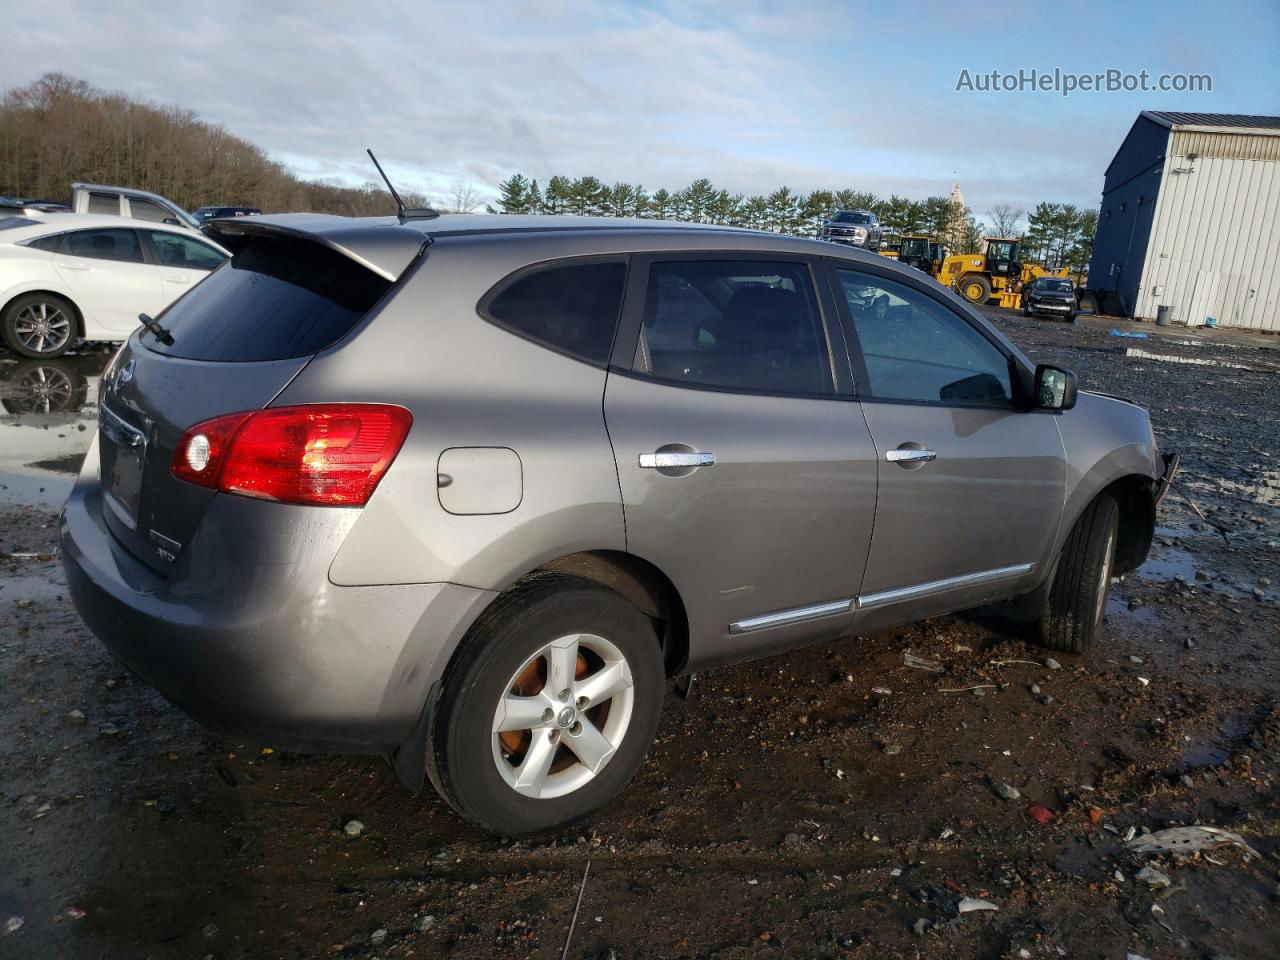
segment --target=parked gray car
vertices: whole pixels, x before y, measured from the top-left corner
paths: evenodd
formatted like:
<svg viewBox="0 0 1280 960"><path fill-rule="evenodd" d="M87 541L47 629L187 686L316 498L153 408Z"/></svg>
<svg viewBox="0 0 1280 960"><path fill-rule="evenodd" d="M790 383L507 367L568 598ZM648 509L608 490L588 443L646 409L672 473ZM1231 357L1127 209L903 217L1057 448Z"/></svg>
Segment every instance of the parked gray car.
<svg viewBox="0 0 1280 960"><path fill-rule="evenodd" d="M460 216L404 220L292 215L218 221L205 229L235 256L129 339L102 378L99 431L62 515L62 544L71 596L88 625L127 665L193 715L217 728L285 747L384 754L413 789L428 779L464 817L506 836L555 827L593 811L624 788L652 743L668 677L1001 600L1052 649L1080 652L1098 635L1109 581L1143 561L1173 466L1158 454L1146 412L1128 401L1078 391L1070 372L1032 363L966 303L917 271L849 247L724 228L562 217Z"/></svg>

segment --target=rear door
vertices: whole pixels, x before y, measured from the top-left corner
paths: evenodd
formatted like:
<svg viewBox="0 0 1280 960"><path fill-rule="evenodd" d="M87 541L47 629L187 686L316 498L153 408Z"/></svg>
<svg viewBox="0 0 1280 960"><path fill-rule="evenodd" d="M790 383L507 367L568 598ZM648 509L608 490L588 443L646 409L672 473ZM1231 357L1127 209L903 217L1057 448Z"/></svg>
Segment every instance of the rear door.
<svg viewBox="0 0 1280 960"><path fill-rule="evenodd" d="M286 237L264 236L247 240L234 257L158 318L173 340L160 343L151 332L140 330L131 338L104 375L99 396L101 476L108 528L132 553L163 574L176 564L215 494L212 490L177 480L170 466L178 441L189 426L220 415L262 409L282 390L316 353L343 337L388 291L392 283L341 254L315 243Z"/></svg>
<svg viewBox="0 0 1280 960"><path fill-rule="evenodd" d="M54 260L58 274L72 291L79 306L104 334L125 334L138 326L138 313L157 313L164 303L159 270L146 259L138 231L128 228L93 228L68 231Z"/></svg>
<svg viewBox="0 0 1280 960"><path fill-rule="evenodd" d="M878 453L879 488L874 536L859 599L860 624L908 620L977 603L990 596L1011 593L1037 576L1034 565L1058 530L1065 492L1065 453L1053 413L1027 410L1015 402L1012 358L1000 342L921 283L906 283L883 271L831 261L833 288L839 292L860 398Z"/></svg>
<svg viewBox="0 0 1280 960"><path fill-rule="evenodd" d="M825 632L836 633L848 623L865 562L874 511L876 472L875 451L849 381L844 343L831 319L831 306L807 259L728 253L634 257L623 323L605 391L605 415L622 489L628 549L654 563L672 578L686 605L691 635L691 666L731 661Z"/></svg>

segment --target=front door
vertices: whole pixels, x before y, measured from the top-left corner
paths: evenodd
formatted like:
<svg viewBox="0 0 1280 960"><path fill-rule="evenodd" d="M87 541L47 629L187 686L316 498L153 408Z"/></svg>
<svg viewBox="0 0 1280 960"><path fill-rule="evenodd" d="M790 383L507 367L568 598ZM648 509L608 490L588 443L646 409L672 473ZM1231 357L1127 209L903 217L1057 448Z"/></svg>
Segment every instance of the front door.
<svg viewBox="0 0 1280 960"><path fill-rule="evenodd" d="M801 639L837 633L849 623L870 540L875 501L876 453L846 374L832 360L844 350L838 329L824 322L810 264L805 259L743 259L729 256L672 255L669 259L636 258L620 340L632 370L609 373L604 410L619 473L629 551L651 561L671 577L685 602L691 631L691 666L706 666L781 648Z"/></svg>
<svg viewBox="0 0 1280 960"><path fill-rule="evenodd" d="M875 272L835 266L836 288L842 293L864 412L878 451L879 488L874 537L859 598L860 626L906 620L955 609L1012 593L1038 579L1045 545L1053 541L1061 518L1065 488L1065 452L1053 413L1025 410L1015 403L1009 353L978 325L931 292Z"/></svg>

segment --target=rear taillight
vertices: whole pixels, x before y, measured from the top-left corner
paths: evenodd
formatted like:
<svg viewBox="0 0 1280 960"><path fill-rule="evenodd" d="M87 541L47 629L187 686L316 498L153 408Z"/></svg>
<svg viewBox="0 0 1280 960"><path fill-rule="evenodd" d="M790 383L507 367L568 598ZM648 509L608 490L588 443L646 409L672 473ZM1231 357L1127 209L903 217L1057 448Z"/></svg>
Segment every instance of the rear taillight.
<svg viewBox="0 0 1280 960"><path fill-rule="evenodd" d="M408 410L398 406L357 403L302 405L227 415L199 423L185 432L175 450L171 470L179 479L227 493L298 504L349 506L363 506L400 450L413 419Z"/></svg>

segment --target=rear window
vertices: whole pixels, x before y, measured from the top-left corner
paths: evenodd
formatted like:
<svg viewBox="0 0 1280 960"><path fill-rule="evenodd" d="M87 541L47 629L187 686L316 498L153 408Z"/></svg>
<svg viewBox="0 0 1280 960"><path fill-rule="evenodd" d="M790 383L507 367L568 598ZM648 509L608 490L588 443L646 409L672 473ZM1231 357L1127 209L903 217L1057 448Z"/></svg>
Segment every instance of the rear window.
<svg viewBox="0 0 1280 960"><path fill-rule="evenodd" d="M237 250L232 259L217 269L157 318L172 336L173 343L167 346L144 332L144 339L151 350L170 356L195 360L245 362L277 360L311 355L324 349L344 336L390 289L391 283L339 253L314 243L283 237L253 237Z"/></svg>

